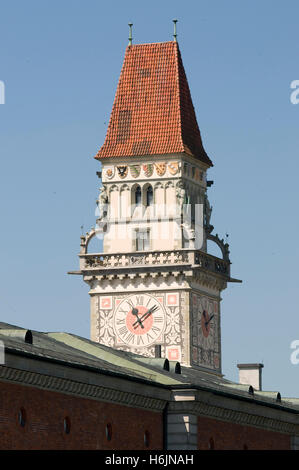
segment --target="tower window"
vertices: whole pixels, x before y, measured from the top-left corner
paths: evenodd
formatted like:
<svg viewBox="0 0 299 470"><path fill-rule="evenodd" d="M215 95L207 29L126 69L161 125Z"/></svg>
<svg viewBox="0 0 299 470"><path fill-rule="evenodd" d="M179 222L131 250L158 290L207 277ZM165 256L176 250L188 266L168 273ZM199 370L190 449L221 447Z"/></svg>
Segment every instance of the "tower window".
<svg viewBox="0 0 299 470"><path fill-rule="evenodd" d="M145 251L150 249L150 236L149 229L141 230L137 229L139 230L136 230L136 251Z"/></svg>
<svg viewBox="0 0 299 470"><path fill-rule="evenodd" d="M140 186L137 186L136 190L135 191L135 204L138 205L136 206L141 205L141 190Z"/></svg>
<svg viewBox="0 0 299 470"><path fill-rule="evenodd" d="M146 205L147 207L153 204L153 190L152 186L150 186L147 188L146 195Z"/></svg>

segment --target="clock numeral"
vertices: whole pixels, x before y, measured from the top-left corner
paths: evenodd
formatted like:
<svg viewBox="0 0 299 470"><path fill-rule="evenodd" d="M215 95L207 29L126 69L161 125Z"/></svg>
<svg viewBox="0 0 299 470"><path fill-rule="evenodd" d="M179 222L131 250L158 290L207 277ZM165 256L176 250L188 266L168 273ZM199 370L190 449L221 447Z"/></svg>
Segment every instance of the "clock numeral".
<svg viewBox="0 0 299 470"><path fill-rule="evenodd" d="M140 295L136 296L136 301L137 305L142 306L143 306L144 298L143 296L138 296Z"/></svg>
<svg viewBox="0 0 299 470"><path fill-rule="evenodd" d="M157 334L158 333L160 332L160 329L157 327L153 325L151 329L152 332Z"/></svg>
<svg viewBox="0 0 299 470"><path fill-rule="evenodd" d="M130 299L125 301L127 302L127 304L131 307L129 308L134 308L134 306L131 300Z"/></svg>
<svg viewBox="0 0 299 470"><path fill-rule="evenodd" d="M133 333L129 332L128 335L123 339L127 342L133 342L134 344L135 335Z"/></svg>
<svg viewBox="0 0 299 470"><path fill-rule="evenodd" d="M119 312L122 313L126 315L128 312L122 309L120 309Z"/></svg>
<svg viewBox="0 0 299 470"><path fill-rule="evenodd" d="M150 297L146 305L147 308L148 306L152 300L152 298Z"/></svg>
<svg viewBox="0 0 299 470"><path fill-rule="evenodd" d="M126 327L127 326L122 326L122 327L118 329L118 334L121 335L125 335L128 331Z"/></svg>
<svg viewBox="0 0 299 470"><path fill-rule="evenodd" d="M163 323L164 321L164 320L163 316L154 316L154 323Z"/></svg>
<svg viewBox="0 0 299 470"><path fill-rule="evenodd" d="M141 335L140 334L137 338L137 345L139 346L140 345L144 345L144 341Z"/></svg>
<svg viewBox="0 0 299 470"><path fill-rule="evenodd" d="M147 333L146 336L147 336L147 340L149 341L154 339L153 336L150 335L150 333Z"/></svg>
<svg viewBox="0 0 299 470"><path fill-rule="evenodd" d="M116 319L116 325L118 326L124 324L125 324L125 318L121 319L117 318L119 319Z"/></svg>

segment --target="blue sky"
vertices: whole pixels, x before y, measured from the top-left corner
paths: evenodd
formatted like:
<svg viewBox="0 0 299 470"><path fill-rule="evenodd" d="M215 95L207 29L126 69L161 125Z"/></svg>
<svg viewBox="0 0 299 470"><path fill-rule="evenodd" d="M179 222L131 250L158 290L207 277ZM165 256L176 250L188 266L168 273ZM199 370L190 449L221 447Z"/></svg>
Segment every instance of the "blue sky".
<svg viewBox="0 0 299 470"><path fill-rule="evenodd" d="M67 331L89 337L89 303L88 288L80 277L68 276L67 271L77 269L81 224L86 231L95 223L94 210L100 182L96 175L100 165L92 158L104 140L117 83L128 39L128 22L133 21L133 42L138 43L172 40L172 18L178 18L178 39L205 148L215 165L208 177L215 182L208 192L213 208L212 222L218 235L229 234L233 276L243 280L243 284L232 284L223 292L222 313L222 337L223 371L227 378L237 380L237 362L264 362L263 389L280 391L285 396L299 396L298 378L299 366L290 363L290 343L299 338L298 299L298 150L299 106L290 103L291 81L299 79L298 58L298 24L299 4L294 0L284 2L271 0L243 2L231 0L142 2L57 0L1 1L0 30L0 80L5 83L6 103L0 106L1 275L0 292L1 320L40 331Z"/></svg>

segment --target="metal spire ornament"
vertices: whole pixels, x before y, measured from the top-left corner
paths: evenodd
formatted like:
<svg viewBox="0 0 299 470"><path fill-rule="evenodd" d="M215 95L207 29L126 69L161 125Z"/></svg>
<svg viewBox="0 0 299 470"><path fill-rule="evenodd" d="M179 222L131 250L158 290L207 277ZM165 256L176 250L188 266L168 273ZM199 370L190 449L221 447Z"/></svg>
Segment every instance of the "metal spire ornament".
<svg viewBox="0 0 299 470"><path fill-rule="evenodd" d="M133 40L132 35L132 29L133 23L129 23L128 26L129 24L129 46L133 45L132 44L132 38Z"/></svg>
<svg viewBox="0 0 299 470"><path fill-rule="evenodd" d="M174 26L174 32L173 37L175 42L177 42L177 33L176 24L178 20L176 19L173 20Z"/></svg>

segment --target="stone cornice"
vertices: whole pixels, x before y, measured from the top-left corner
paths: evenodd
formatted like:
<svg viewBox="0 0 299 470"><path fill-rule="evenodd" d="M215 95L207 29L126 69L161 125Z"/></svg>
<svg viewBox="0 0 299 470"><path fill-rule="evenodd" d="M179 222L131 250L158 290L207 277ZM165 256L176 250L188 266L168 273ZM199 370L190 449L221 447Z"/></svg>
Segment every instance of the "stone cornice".
<svg viewBox="0 0 299 470"><path fill-rule="evenodd" d="M263 414L257 415L235 410L218 407L204 403L195 403L194 410L197 415L206 416L223 421L233 422L235 424L250 426L266 429L272 431L290 434L294 435L299 433L299 424L296 424L276 419L272 419L262 415Z"/></svg>
<svg viewBox="0 0 299 470"><path fill-rule="evenodd" d="M271 431L295 435L299 435L299 418L294 416L293 414L288 416L286 411L272 409L269 416L269 408L267 413L263 412L261 407L258 413L256 410L251 412L246 410L234 409L223 402L223 406L218 406L214 404L198 401L200 400L191 401L190 398L188 402L171 402L169 406L169 413L172 414L187 412L199 416L203 416L214 419L228 422L245 426L250 426L264 429Z"/></svg>
<svg viewBox="0 0 299 470"><path fill-rule="evenodd" d="M116 404L144 409L157 412L161 412L165 406L166 402L160 399L156 399L151 397L116 389L85 383L77 381L19 369L4 366L0 366L0 379L11 383L39 388L46 390L75 396L83 398L112 403Z"/></svg>
<svg viewBox="0 0 299 470"><path fill-rule="evenodd" d="M94 289L93 284L99 282L106 281L110 282L121 281L129 279L137 285L141 280L148 279L153 280L158 278L171 279L175 278L180 280L183 289L187 288L191 289L190 284L192 282L199 283L203 286L220 291L224 290L227 286L227 281L222 279L221 277L214 274L213 275L202 272L201 273L191 269L187 270L180 266L173 266L173 271L168 267L162 267L148 268L140 267L139 271L136 269L134 273L130 268L120 270L116 268L108 273L99 274L88 271L83 274L83 280L89 284L93 290ZM99 293L96 289L93 293ZM82 274L82 272L78 272L77 274Z"/></svg>
<svg viewBox="0 0 299 470"><path fill-rule="evenodd" d="M165 400L155 398L121 390L77 381L4 366L0 366L0 379L3 381L20 385L34 387L46 390L98 401L107 402L136 408L140 408L156 412L162 412L166 404ZM265 429L271 431L295 435L299 435L299 423L291 422L291 419L278 419L279 410L271 410L271 414L273 418L262 413L250 412L230 408L223 403L223 406L218 406L213 404L202 402L197 399L193 400L189 399L179 402L170 401L168 410L169 414L176 414L182 412L187 412L199 416L204 416L218 420L230 422L236 424L255 427ZM287 414L284 410L283 415Z"/></svg>

